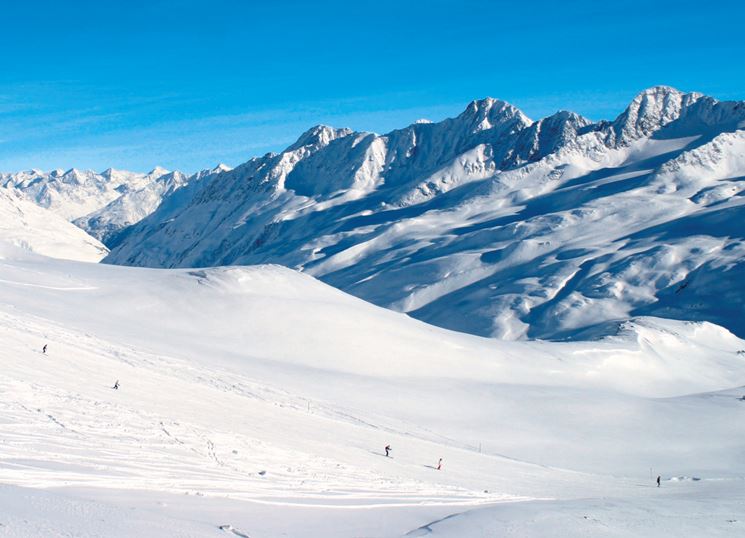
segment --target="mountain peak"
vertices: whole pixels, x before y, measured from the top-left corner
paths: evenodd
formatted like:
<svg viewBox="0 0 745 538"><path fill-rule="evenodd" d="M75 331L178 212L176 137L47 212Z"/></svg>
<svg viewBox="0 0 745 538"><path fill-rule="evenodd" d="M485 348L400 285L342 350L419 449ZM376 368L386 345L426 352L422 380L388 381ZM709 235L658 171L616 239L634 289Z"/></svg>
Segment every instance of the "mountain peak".
<svg viewBox="0 0 745 538"><path fill-rule="evenodd" d="M211 171L211 173L218 173L231 171L233 168L223 163L219 163L218 165L214 167Z"/></svg>
<svg viewBox="0 0 745 538"><path fill-rule="evenodd" d="M683 109L689 106L703 96L698 93L684 93L669 86L659 85L647 89L637 94L626 109L613 123L616 144L623 145L635 140L647 136L679 118Z"/></svg>
<svg viewBox="0 0 745 538"><path fill-rule="evenodd" d="M289 152L300 148L304 146L315 146L322 147L327 145L333 140L347 136L354 132L348 128L335 128L324 124L320 124L313 127L302 134L295 143L288 148Z"/></svg>
<svg viewBox="0 0 745 538"><path fill-rule="evenodd" d="M487 130L499 126L510 124L517 124L521 127L527 127L533 122L516 107L505 101L488 97L486 98L470 102L466 109L455 119L468 123L474 132Z"/></svg>
<svg viewBox="0 0 745 538"><path fill-rule="evenodd" d="M642 99L645 96L663 97L671 95L676 95L680 96L685 93L671 86L665 85L656 85L649 88L645 89L641 91L635 96L634 101Z"/></svg>
<svg viewBox="0 0 745 538"><path fill-rule="evenodd" d="M116 174L121 171L115 169L111 167L108 168L99 174L101 176L107 180L112 180ZM72 170L75 171L75 169Z"/></svg>
<svg viewBox="0 0 745 538"><path fill-rule="evenodd" d="M81 170L73 167L65 172L62 176L66 182L70 180L78 182L85 180L88 175L96 173L86 170Z"/></svg>
<svg viewBox="0 0 745 538"><path fill-rule="evenodd" d="M568 121L573 121L587 122L591 121L579 114L575 112L566 110L559 110L550 116L551 117L560 118L564 119Z"/></svg>
<svg viewBox="0 0 745 538"><path fill-rule="evenodd" d="M487 110L491 108L498 103L503 103L503 101L488 96L481 99L476 99L472 101L467 105L466 112L475 112L479 110Z"/></svg>
<svg viewBox="0 0 745 538"><path fill-rule="evenodd" d="M519 142L516 147L516 153L522 161L533 161L541 158L573 141L584 128L593 125L591 121L576 113L570 111L560 110L533 123L521 133Z"/></svg>
<svg viewBox="0 0 745 538"><path fill-rule="evenodd" d="M160 166L156 166L146 175L153 177L157 177L170 173L170 170L167 169Z"/></svg>

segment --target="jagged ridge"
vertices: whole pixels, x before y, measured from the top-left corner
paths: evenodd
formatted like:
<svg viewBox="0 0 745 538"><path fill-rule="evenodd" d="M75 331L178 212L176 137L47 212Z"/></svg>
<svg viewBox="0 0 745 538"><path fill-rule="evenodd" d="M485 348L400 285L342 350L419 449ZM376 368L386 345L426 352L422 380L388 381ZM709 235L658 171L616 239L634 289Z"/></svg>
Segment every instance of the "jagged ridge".
<svg viewBox="0 0 745 538"><path fill-rule="evenodd" d="M356 295L445 327L504 338L565 338L600 323L642 313L715 321L743 334L742 316L718 312L711 289L729 296L733 311L742 313L743 296L734 289L743 254L742 233L721 224L741 219L742 131L745 120L744 103L721 102L706 96L661 86L642 91L615 120L594 122L566 110L534 122L511 104L490 98L471 102L459 116L436 123L419 122L383 136L317 125L284 152L257 157L229 172L201 175L200 180L170 194L150 217L109 237L109 263L170 267L276 262L304 270ZM716 275L704 290L690 281L705 274Z"/></svg>

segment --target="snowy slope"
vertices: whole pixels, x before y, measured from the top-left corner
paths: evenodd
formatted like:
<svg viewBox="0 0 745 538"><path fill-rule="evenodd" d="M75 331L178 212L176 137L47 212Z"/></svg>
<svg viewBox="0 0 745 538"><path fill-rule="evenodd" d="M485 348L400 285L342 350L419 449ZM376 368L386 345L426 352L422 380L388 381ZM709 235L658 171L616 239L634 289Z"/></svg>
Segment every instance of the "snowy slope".
<svg viewBox="0 0 745 538"><path fill-rule="evenodd" d="M109 251L106 247L88 234L48 210L43 209L28 201L18 192L13 189L0 188L0 242L13 245L22 249L51 257L93 262L101 260Z"/></svg>
<svg viewBox="0 0 745 538"><path fill-rule="evenodd" d="M745 385L745 342L717 325L641 318L623 324L602 340L577 343L503 342L447 331L366 303L306 276L278 266L230 267L199 270L154 270L52 260L4 245L0 270L0 418L0 495L4 536L50 535L181 536L322 537L432 535L468 537L522 528L521 536L575 535L579 524L592 536L668 535L675 532L725 536L743 526L744 432L740 386ZM663 474L663 488L651 488L650 472ZM381 455L385 444L393 445L393 459ZM443 470L432 468L443 457Z"/></svg>
<svg viewBox="0 0 745 538"><path fill-rule="evenodd" d="M641 314L716 322L745 337L743 274L743 200L745 169L745 103L723 102L695 93L683 93L668 87L655 87L640 93L615 120L593 123L572 112L561 112L535 122L504 101L489 99L472 102L460 116L437 123L418 123L382 136L320 126L310 130L286 151L254 159L230 172L206 178L186 196L181 195L121 234L106 263L160 267L196 267L231 264L278 263L305 271L351 294L446 328L508 339L535 338L554 339L573 338L597 325Z"/></svg>

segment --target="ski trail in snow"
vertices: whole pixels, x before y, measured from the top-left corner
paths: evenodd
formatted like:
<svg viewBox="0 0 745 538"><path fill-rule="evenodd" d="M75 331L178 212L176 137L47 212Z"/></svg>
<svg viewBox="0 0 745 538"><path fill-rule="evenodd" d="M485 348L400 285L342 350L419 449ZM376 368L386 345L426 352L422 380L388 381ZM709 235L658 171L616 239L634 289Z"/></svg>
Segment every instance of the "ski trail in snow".
<svg viewBox="0 0 745 538"><path fill-rule="evenodd" d="M372 419L332 405L213 368L209 371L170 357L146 353L48 323L39 318L21 321L3 312L1 332L18 352L20 371L40 371L48 377L48 385L0 376L0 393L13 393L21 408L7 400L0 400L0 413L8 420L0 426L0 435L7 443L0 454L0 464L7 482L43 488L58 485L94 486L104 481L108 487L156 489L198 495L218 495L278 505L336 506L337 499L347 499L344 507L473 504L488 500L521 498L502 494L485 495L452 485L431 483L417 478L389 478L378 471L311 454L298 441L296 449L279 445L267 434L269 425L256 424L254 433L238 434L192 422L187 415L178 420L136 407L139 403L128 395L146 381L150 387L165 383L162 372L168 372L170 390L201 394L201 402L215 401L215 391L235 401L234 407L249 415L271 413L280 423L296 417L345 430L385 431L416 440L416 428L379 417ZM92 358L90 376L81 392L53 388L68 367L76 379L81 369L88 369L88 357ZM51 356L40 357L24 349L28 333L53 343ZM122 389L112 392L108 372L119 363L133 372L116 375L122 379ZM59 429L53 432L40 426L36 417L40 415ZM76 350L72 354L67 351L67 342L75 342ZM292 501L286 500L286 491L295 491ZM23 447L36 446L31 456ZM48 369L49 360L54 360L54 369ZM310 400L312 413L306 411Z"/></svg>
<svg viewBox="0 0 745 538"><path fill-rule="evenodd" d="M237 536L240 538L251 538L248 534L243 532L236 529L231 525L221 525L220 524L219 529L224 531L235 536Z"/></svg>
<svg viewBox="0 0 745 538"><path fill-rule="evenodd" d="M552 497L557 492L542 489L547 482L570 483L584 491L598 481L598 475L520 459L487 448L480 453L472 437L458 437L447 430L439 431L438 422L418 423L405 413L389 416L376 405L368 407L354 399L336 399L321 392L304 392L301 385L276 385L254 376L254 370L231 370L209 361L201 362L120 343L95 334L0 306L0 358L4 364L0 382L0 405L0 465L5 483L36 487L98 487L169 492L178 494L226 498L275 506L327 508L343 510L432 506L445 510ZM383 460L369 451L391 442L397 457ZM42 357L29 341L49 341L51 354ZM437 472L423 466L443 456L446 470ZM517 490L511 485L515 476L530 486ZM120 391L109 390L115 378L122 380ZM617 487L628 487L623 478L614 478Z"/></svg>
<svg viewBox="0 0 745 538"><path fill-rule="evenodd" d="M407 532L405 536L419 537L434 533L432 527L442 522L452 518L457 517L461 515L466 512L456 512L446 516L430 522L415 529L411 531Z"/></svg>
<svg viewBox="0 0 745 538"><path fill-rule="evenodd" d="M58 291L89 291L96 290L99 288L90 286L70 287L63 287L49 286L23 282L0 279L0 282L13 285L29 287L45 289L53 290Z"/></svg>

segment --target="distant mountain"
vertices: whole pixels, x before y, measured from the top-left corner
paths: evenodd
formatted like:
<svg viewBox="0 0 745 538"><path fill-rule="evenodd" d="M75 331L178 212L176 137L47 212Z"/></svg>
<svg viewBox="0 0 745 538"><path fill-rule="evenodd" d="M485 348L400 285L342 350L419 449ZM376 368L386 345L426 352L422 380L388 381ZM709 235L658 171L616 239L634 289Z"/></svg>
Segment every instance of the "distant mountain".
<svg viewBox="0 0 745 538"><path fill-rule="evenodd" d="M22 194L11 188L0 188L0 249L4 243L27 251L46 256L83 261L96 262L105 256L108 251L105 246L81 230L50 211L39 207L25 198ZM4 258L7 253L4 249L0 254L0 258Z"/></svg>
<svg viewBox="0 0 745 538"><path fill-rule="evenodd" d="M86 215L73 220L74 224L86 230L92 235L105 243L113 235L123 228L138 222L156 209L161 202L162 198L172 193L186 184L188 180L187 176L177 171L161 175L137 190L128 190L101 208Z"/></svg>
<svg viewBox="0 0 745 538"><path fill-rule="evenodd" d="M0 174L0 184L6 187L10 186L19 190L28 198L42 207L50 209L67 220L73 220L99 209L123 194L140 189L159 177L169 172L165 169L157 168L147 174L109 169L99 173L89 170L78 170L73 168L65 172L61 170L46 172L35 170Z"/></svg>
<svg viewBox="0 0 745 538"><path fill-rule="evenodd" d="M226 165L221 164L210 170L205 170L191 176L157 167L148 173L140 173L109 169L100 173L89 170L83 171L72 169L66 172L59 170L48 172L36 170L0 174L0 185L14 188L41 207L49 209L87 231L91 235L107 244L120 230L138 222L156 209L164 197L183 187L193 179L200 179L204 176L230 170Z"/></svg>

